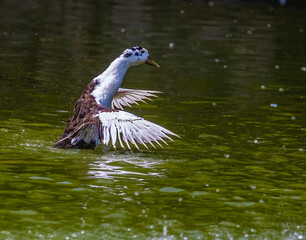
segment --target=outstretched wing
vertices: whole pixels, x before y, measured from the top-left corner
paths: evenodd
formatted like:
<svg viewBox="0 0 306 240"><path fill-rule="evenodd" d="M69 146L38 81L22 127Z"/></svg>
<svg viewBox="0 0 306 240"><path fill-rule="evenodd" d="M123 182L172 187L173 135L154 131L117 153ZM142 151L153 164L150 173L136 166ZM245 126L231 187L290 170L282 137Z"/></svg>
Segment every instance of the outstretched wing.
<svg viewBox="0 0 306 240"><path fill-rule="evenodd" d="M148 148L146 144L147 143L151 144L155 149L153 142L157 143L158 145L162 147L159 141L163 142L167 145L166 141L162 138L166 138L173 141L168 135L179 136L168 130L154 123L148 121L142 118L127 112L123 111L101 111L94 116L94 117L99 119L98 135L100 140L106 145L111 141L114 148L116 148L116 142L119 141L121 147L124 148L124 142L130 150L129 142L136 146L137 149L139 149L137 143L141 144Z"/></svg>
<svg viewBox="0 0 306 240"><path fill-rule="evenodd" d="M154 94L158 94L162 92L158 91L144 90L131 89L119 88L118 92L116 93L114 97L111 105L113 109L115 108L123 110L123 106L127 106L131 107L131 104L137 104L137 106L139 101L146 103L145 102L144 100L148 100L152 101L151 97L158 97Z"/></svg>
<svg viewBox="0 0 306 240"><path fill-rule="evenodd" d="M114 148L116 148L116 143L119 142L121 147L125 148L124 144L131 150L130 143L134 145L139 150L137 143L143 145L148 149L147 143L156 148L153 143L155 143L162 147L161 142L167 145L167 142L163 139L168 139L173 141L169 135L179 137L178 135L156 124L130 113L124 111L104 108L97 108L96 111L87 114L83 121L72 131L68 135L57 142L55 146L63 148L95 148L98 144L98 142L103 142L103 144L107 145L111 142Z"/></svg>

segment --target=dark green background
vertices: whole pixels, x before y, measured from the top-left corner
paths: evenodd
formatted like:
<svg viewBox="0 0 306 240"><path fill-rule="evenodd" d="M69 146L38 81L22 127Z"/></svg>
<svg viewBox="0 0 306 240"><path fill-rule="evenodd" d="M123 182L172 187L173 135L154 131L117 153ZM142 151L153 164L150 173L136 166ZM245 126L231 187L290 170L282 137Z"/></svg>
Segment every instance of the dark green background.
<svg viewBox="0 0 306 240"><path fill-rule="evenodd" d="M305 155L306 31L306 9L302 2L289 2L284 6L279 6L276 1L213 1L134 1L0 1L0 239L216 239L305 239ZM75 102L87 84L125 49L137 45L146 47L155 61L162 65L160 69L143 66L130 69L123 83L124 87L164 91L161 97L149 104L126 110L168 128L182 137L162 150L142 151L104 151L100 145L96 150L86 151L53 149L52 145L62 132Z"/></svg>

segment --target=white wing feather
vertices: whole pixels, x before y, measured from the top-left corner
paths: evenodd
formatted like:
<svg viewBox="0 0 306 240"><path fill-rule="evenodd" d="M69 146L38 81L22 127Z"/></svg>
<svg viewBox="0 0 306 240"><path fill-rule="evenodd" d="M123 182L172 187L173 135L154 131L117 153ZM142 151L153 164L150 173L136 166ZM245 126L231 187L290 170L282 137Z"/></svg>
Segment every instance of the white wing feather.
<svg viewBox="0 0 306 240"><path fill-rule="evenodd" d="M127 112L123 111L103 112L102 111L97 114L93 117L98 117L101 123L101 127L99 129L99 138L103 139L103 143L107 146L111 140L114 149L116 146L117 139L119 140L120 146L124 148L123 141L130 150L129 142L133 144L138 150L139 148L137 144L138 143L148 148L146 144L147 143L151 144L155 149L153 142L155 142L160 146L159 140L166 144L167 144L162 138L167 138L173 141L168 135L179 136L172 132L156 124L146 120L142 118Z"/></svg>
<svg viewBox="0 0 306 240"><path fill-rule="evenodd" d="M144 100L148 100L152 101L151 97L158 97L154 94L158 94L162 92L158 91L144 90L132 89L131 89L119 88L117 93L115 95L111 104L111 106L113 109L115 108L123 110L123 106L126 106L131 107L131 104L138 104L139 101L146 103Z"/></svg>

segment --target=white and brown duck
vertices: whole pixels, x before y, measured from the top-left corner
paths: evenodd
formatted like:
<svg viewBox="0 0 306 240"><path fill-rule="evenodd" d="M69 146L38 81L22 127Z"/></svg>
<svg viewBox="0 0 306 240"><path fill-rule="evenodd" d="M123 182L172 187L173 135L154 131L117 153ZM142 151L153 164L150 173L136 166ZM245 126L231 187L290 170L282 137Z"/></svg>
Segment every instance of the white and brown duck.
<svg viewBox="0 0 306 240"><path fill-rule="evenodd" d="M76 103L71 117L68 122L65 130L58 141L54 145L54 147L67 149L68 148L82 148L93 149L101 142L106 145L111 142L115 149L117 141L123 149L125 144L130 150L130 142L139 149L137 143L143 145L147 148L148 143L155 148L153 142L161 146L160 142L167 144L164 138L172 140L169 135L178 136L174 133L156 124L130 113L123 111L123 106L129 106L138 102L156 96L159 91L140 90L120 88L122 82L125 74L130 67L139 65L145 63L159 68L159 65L151 59L148 51L144 48L137 46L126 50L117 58L113 61L105 71L95 78L89 83Z"/></svg>

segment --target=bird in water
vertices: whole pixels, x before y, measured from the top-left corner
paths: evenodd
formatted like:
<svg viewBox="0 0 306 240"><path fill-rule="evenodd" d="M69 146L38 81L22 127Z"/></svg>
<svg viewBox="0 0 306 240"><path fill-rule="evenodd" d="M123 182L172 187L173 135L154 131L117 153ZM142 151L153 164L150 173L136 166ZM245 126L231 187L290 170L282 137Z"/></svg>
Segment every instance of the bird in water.
<svg viewBox="0 0 306 240"><path fill-rule="evenodd" d="M159 67L157 63L151 59L149 53L145 48L137 46L126 50L117 58L113 61L105 71L95 78L89 83L76 103L73 112L72 116L67 123L66 128L60 138L54 145L54 147L66 149L70 148L89 149L95 149L100 142L107 146L111 142L115 149L117 141L123 149L125 144L131 150L130 143L139 149L137 143L142 145L148 148L146 144L150 144L155 148L154 142L162 147L161 142L167 144L164 138L173 141L169 135L179 137L178 135L156 124L122 110L126 106L131 107L131 104L138 104L139 101L143 102L161 92L157 91L129 89L120 88L122 82L125 74L130 67L140 65L145 63L152 66Z"/></svg>

